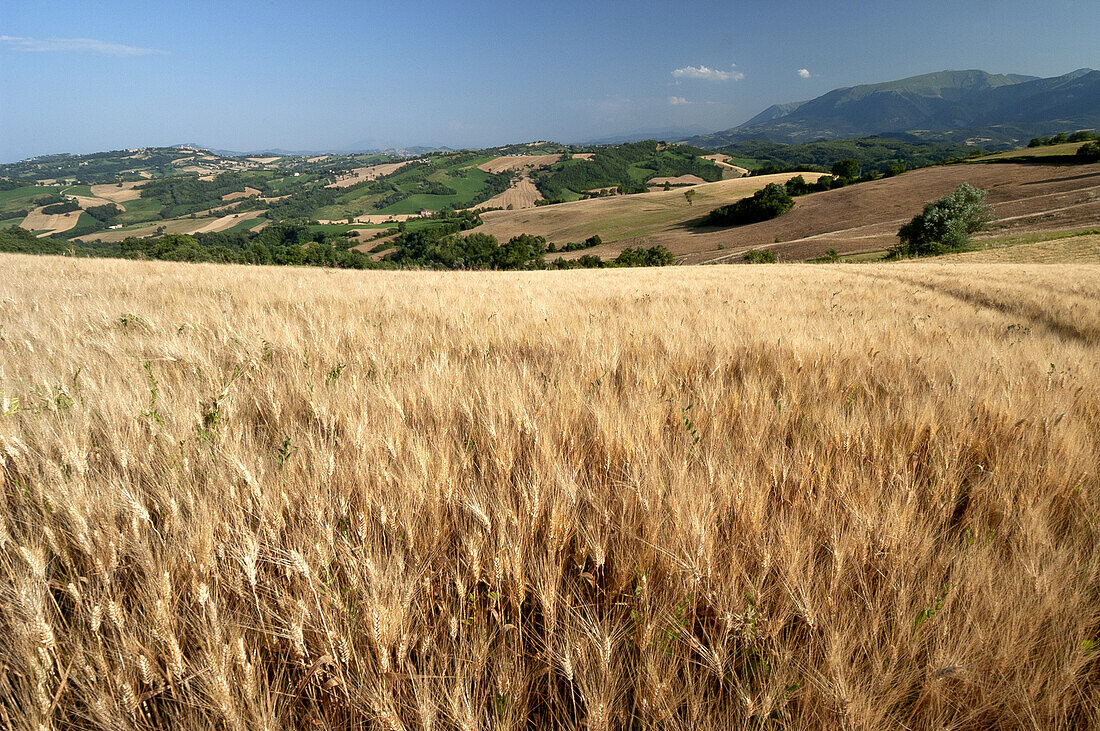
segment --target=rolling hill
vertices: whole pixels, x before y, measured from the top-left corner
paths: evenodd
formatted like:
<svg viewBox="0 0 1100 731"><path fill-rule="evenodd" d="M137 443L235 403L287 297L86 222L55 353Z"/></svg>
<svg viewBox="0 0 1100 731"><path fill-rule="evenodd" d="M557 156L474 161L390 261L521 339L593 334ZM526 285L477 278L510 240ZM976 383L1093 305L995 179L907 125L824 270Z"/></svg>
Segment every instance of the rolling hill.
<svg viewBox="0 0 1100 731"><path fill-rule="evenodd" d="M603 245L565 256L596 255L611 258L627 247L663 245L682 263L742 262L747 249L771 249L784 261L803 261L822 256L832 247L842 256L884 251L897 243L897 229L919 211L925 202L946 194L965 181L987 191L997 219L989 231L975 238L979 242L1001 237L1086 229L1100 219L1100 164L1073 166L1010 162L973 163L931 167L899 175L797 198L794 209L779 218L755 224L722 228L701 228L697 220L714 206L741 198L770 182L782 182L794 174L762 176L697 185L694 207L687 204L682 190L581 201L525 211L499 211L483 214L484 225L474 230L504 238L521 233L539 234L557 242L579 241L595 233L603 239Z"/></svg>
<svg viewBox="0 0 1100 731"><path fill-rule="evenodd" d="M1006 145L1026 141L1027 137L1065 130L1100 126L1100 71L1081 69L1062 76L1043 78L1015 75L995 75L977 70L936 72L895 81L837 89L810 101L773 106L740 126L725 131L689 138L688 143L714 150L738 141L758 139L784 143L803 143L823 139L838 139L881 134L911 135L915 138L979 142L986 146Z"/></svg>

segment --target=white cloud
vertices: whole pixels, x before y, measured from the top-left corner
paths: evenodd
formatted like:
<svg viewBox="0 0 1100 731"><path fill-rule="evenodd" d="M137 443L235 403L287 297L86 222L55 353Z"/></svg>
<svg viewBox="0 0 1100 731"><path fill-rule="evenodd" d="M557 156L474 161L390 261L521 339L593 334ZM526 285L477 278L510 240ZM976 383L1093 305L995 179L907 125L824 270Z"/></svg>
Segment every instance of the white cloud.
<svg viewBox="0 0 1100 731"><path fill-rule="evenodd" d="M687 105L691 103L684 97L670 96L668 99L668 103L675 106L678 105Z"/></svg>
<svg viewBox="0 0 1100 731"><path fill-rule="evenodd" d="M738 81L744 78L744 74L735 70L736 64L732 64L729 71L714 69L702 65L698 66L689 66L677 69L672 72L673 77L680 78L703 80L723 82L728 81Z"/></svg>
<svg viewBox="0 0 1100 731"><path fill-rule="evenodd" d="M802 68L797 71L798 76L803 79L808 79L812 76L810 71L806 68Z"/></svg>
<svg viewBox="0 0 1100 731"><path fill-rule="evenodd" d="M11 50L20 52L39 53L49 52L80 53L120 57L155 55L164 55L168 52L157 49L136 47L94 39L80 38L63 38L41 39L0 35L0 43Z"/></svg>

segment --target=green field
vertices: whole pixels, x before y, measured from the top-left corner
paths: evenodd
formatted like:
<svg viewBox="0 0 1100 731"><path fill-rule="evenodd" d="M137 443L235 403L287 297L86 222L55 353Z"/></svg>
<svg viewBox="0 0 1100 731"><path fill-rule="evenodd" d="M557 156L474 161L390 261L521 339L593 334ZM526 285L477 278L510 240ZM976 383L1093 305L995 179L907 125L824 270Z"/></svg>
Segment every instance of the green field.
<svg viewBox="0 0 1100 731"><path fill-rule="evenodd" d="M160 219L159 212L163 206L162 202L156 198L139 198L122 203L126 210L118 216L118 221L123 224L144 223Z"/></svg>
<svg viewBox="0 0 1100 731"><path fill-rule="evenodd" d="M255 218L253 219L246 219L225 230L223 233L233 233L249 231L268 220L263 218Z"/></svg>
<svg viewBox="0 0 1100 731"><path fill-rule="evenodd" d="M52 192L60 190L60 187L54 186L25 186L11 190L0 191L0 203L4 203L17 200L27 200L42 195L46 195Z"/></svg>

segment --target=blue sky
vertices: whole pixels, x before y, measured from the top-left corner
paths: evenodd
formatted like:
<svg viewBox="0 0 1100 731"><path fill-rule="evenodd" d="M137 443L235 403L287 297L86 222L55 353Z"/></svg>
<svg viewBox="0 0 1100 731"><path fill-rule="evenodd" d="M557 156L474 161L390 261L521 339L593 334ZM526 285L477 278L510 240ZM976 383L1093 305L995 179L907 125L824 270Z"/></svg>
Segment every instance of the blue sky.
<svg viewBox="0 0 1100 731"><path fill-rule="evenodd" d="M22 2L0 1L0 162L54 152L79 152L192 142L223 149L339 149L357 145L477 147L540 139L572 142L641 130L676 128L723 129L736 125L773 103L811 98L836 87L887 80L938 70L970 68L1048 76L1100 65L1100 4L1097 0L865 2L765 1L629 2L614 0L547 2L335 2L155 2Z"/></svg>

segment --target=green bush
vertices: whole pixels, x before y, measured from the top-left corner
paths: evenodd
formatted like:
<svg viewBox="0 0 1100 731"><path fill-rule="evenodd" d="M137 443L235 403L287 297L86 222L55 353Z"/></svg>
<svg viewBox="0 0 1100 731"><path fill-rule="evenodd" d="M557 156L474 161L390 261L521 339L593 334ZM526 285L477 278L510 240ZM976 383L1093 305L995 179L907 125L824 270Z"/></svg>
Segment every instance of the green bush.
<svg viewBox="0 0 1100 731"><path fill-rule="evenodd" d="M42 213L51 215L56 214L62 214L76 211L80 209L79 204L74 200L68 200L63 202L45 206L42 210Z"/></svg>
<svg viewBox="0 0 1100 731"><path fill-rule="evenodd" d="M746 252L745 259L746 263L754 264L763 263L776 263L777 259L776 254L770 249L759 250L751 249Z"/></svg>
<svg viewBox="0 0 1100 731"><path fill-rule="evenodd" d="M894 258L933 255L961 250L968 245L971 234L981 230L992 220L992 208L984 203L986 192L976 188L964 182L950 195L926 204L922 213L903 226L898 233L900 244L890 251Z"/></svg>
<svg viewBox="0 0 1100 731"><path fill-rule="evenodd" d="M1100 162L1100 142L1089 142L1079 147L1076 153L1076 157L1083 162L1090 163Z"/></svg>

